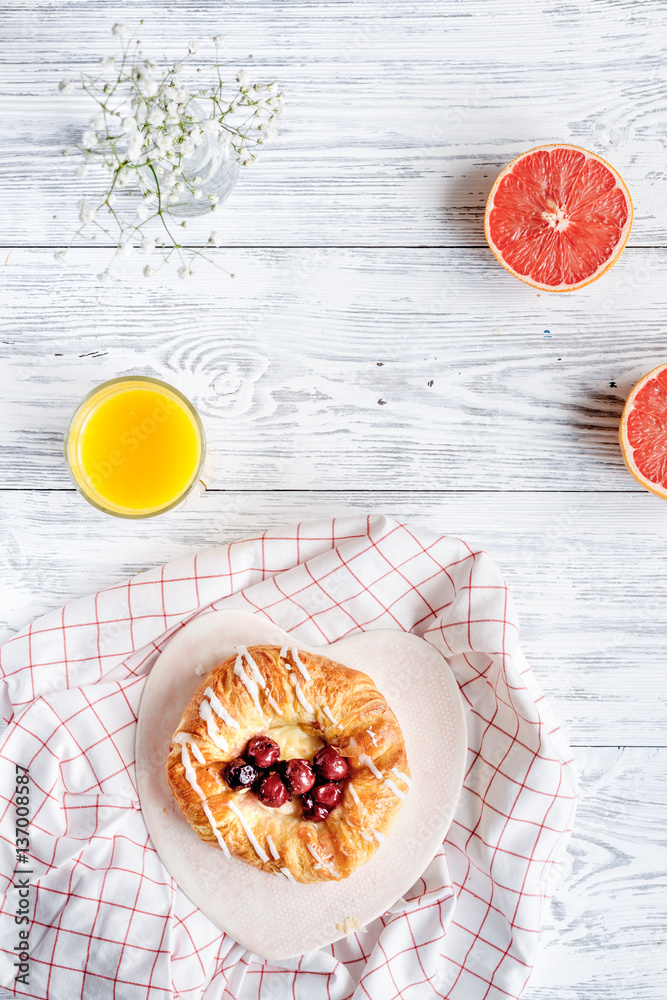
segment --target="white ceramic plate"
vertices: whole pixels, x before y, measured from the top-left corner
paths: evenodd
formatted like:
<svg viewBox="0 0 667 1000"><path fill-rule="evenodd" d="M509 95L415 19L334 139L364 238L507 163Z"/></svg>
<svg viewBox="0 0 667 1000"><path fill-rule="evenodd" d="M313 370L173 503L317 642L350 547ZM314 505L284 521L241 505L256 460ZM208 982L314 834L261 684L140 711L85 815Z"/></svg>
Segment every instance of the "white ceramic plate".
<svg viewBox="0 0 667 1000"><path fill-rule="evenodd" d="M384 913L416 882L439 848L451 822L462 783L466 748L465 720L459 689L445 659L427 642L406 632L382 630L356 634L325 647L307 647L260 616L238 611L218 611L201 616L177 632L159 656L146 683L140 706L136 743L136 774L143 814L157 853L181 889L214 923L250 951L266 959L286 959L333 942ZM404 736L413 783L391 832L373 858L340 883L295 884L224 856L219 849L201 841L180 813L167 784L165 765L169 744L186 704L203 680L199 665L209 670L234 653L237 645L282 644L286 641L305 651L322 654L370 675L396 714Z"/></svg>

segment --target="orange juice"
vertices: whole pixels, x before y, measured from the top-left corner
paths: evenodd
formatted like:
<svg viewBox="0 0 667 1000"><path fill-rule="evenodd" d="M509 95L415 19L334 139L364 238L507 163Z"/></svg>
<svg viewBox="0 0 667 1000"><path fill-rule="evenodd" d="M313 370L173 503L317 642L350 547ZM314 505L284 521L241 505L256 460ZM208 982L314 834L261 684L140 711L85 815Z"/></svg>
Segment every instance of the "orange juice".
<svg viewBox="0 0 667 1000"><path fill-rule="evenodd" d="M98 387L84 399L72 418L65 443L65 452L71 474L78 489L92 504L109 513L124 517L148 517L172 508L186 496L198 480L202 470L205 448L203 427L192 404L174 388L158 380L146 377L130 377L108 381Z"/></svg>

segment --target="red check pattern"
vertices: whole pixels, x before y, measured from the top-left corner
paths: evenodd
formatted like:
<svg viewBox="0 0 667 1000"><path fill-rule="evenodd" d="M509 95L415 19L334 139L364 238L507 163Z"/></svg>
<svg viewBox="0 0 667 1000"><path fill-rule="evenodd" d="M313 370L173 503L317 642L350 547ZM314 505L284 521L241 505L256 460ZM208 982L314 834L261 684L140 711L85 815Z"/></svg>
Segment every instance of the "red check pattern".
<svg viewBox="0 0 667 1000"><path fill-rule="evenodd" d="M383 516L309 522L210 550L141 575L40 618L2 647L0 662L5 713L10 725L1 743L0 982L21 996L102 1000L417 1000L434 997L468 1000L519 998L529 978L545 908L556 883L574 812L576 781L567 745L521 653L512 599L496 566L487 555L450 536L435 536ZM327 644L359 630L395 627L423 636L446 656L458 680L466 706L469 748L463 793L448 838L417 884L384 916L346 940L288 962L264 963L218 930L176 887L156 855L143 822L134 779L134 740L138 706L146 677L168 638L196 616L221 607L257 611L308 644ZM34 871L30 991L14 983L15 908L12 786L15 762L28 766L32 777L31 866Z"/></svg>

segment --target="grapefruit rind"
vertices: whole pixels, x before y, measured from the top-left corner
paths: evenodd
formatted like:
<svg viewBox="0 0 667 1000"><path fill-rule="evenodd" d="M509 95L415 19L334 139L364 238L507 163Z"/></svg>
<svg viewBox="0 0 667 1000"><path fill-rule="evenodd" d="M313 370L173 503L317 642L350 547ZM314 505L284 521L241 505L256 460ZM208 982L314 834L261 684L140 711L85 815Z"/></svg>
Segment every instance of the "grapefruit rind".
<svg viewBox="0 0 667 1000"><path fill-rule="evenodd" d="M572 291L590 284L611 268L620 256L627 243L633 223L633 203L629 192L623 180L616 170L603 158L582 147L567 143L553 143L537 146L518 155L505 167L496 180L488 197L485 210L485 235L487 242L495 257L507 271L523 282L541 291L562 292ZM551 285L537 281L528 276L520 274L506 262L495 244L490 232L490 214L494 206L494 198L501 182L514 168L518 162L530 155L540 151L554 149L572 149L600 162L609 170L627 200L628 216L620 238L610 257L582 281L570 284Z"/></svg>
<svg viewBox="0 0 667 1000"><path fill-rule="evenodd" d="M656 378L659 374L667 369L667 364L661 364L649 372L635 385L626 401L621 418L619 429L619 442L624 461L628 469L635 479L647 490L667 500L667 488L646 478L638 468L633 457L634 450L629 441L627 430L629 417L634 408L635 399L649 381Z"/></svg>

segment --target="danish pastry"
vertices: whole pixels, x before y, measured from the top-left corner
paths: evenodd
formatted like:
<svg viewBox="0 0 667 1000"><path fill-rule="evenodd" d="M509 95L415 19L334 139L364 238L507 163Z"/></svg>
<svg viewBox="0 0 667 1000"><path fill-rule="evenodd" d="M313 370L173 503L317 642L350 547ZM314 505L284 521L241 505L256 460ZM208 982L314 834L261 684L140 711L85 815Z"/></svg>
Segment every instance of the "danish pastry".
<svg viewBox="0 0 667 1000"><path fill-rule="evenodd" d="M169 784L181 812L201 839L262 870L302 883L341 880L372 857L386 837L410 788L410 775L403 736L394 714L367 674L291 646L258 645L249 649L239 646L236 654L213 669L190 700L172 739L166 765Z"/></svg>

